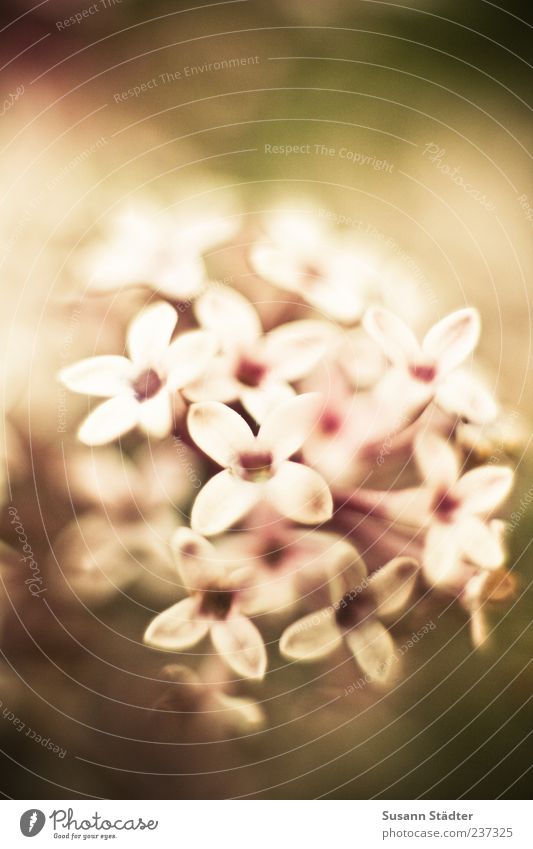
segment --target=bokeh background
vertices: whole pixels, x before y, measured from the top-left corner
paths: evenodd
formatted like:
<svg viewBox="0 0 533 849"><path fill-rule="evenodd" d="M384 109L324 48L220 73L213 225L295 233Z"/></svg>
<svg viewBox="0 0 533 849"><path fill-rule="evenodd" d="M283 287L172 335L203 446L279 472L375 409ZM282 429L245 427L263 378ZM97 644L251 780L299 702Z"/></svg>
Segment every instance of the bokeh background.
<svg viewBox="0 0 533 849"><path fill-rule="evenodd" d="M6 473L2 527L2 593L0 613L0 792L10 798L201 798L247 796L262 798L525 798L531 785L531 532L529 428L531 417L531 229L533 222L531 171L531 11L528 4L415 0L402 4L372 0L234 0L205 4L132 0L97 2L79 24L59 25L91 3L49 0L35 4L3 0L0 16L1 117L0 308ZM64 456L75 449L74 433L83 402L64 402L54 378L59 366L106 348L106 307L85 298L77 258L86 245L105 235L110 215L123 200L150 197L159 207L187 211L226 207L252 223L281 198L326 210L350 232L361 250L391 265L391 297L396 279L415 279L416 298L402 306L416 324L468 303L480 309L484 329L479 353L490 382L519 428L504 438L519 472L512 509L520 514L510 541L510 564L519 581L517 599L495 618L493 643L483 654L471 649L465 617L454 605L417 610L403 636L438 615L438 626L405 659L405 677L391 693L339 696L335 669L286 668L273 648L268 687L254 693L268 711L269 726L248 736L221 740L208 725L197 729L186 712L164 715L151 711L162 687L154 654L140 643L151 609L164 606L155 591L135 583L126 593L105 599L88 591L82 604L60 591L46 608L28 594L7 507L14 504L48 586L61 581L61 537L81 508L64 485ZM62 758L19 730L10 714L67 752ZM310 153L275 154L270 146L309 145ZM230 259L223 254L213 257L213 273L223 278ZM458 172L474 191L469 194L452 178ZM237 59L228 69L215 64Z"/></svg>

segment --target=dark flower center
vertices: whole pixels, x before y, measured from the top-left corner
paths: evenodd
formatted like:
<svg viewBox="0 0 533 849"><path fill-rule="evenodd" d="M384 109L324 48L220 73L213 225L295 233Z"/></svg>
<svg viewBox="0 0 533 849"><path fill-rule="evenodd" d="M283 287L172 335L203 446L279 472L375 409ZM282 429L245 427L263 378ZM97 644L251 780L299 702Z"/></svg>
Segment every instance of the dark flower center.
<svg viewBox="0 0 533 849"><path fill-rule="evenodd" d="M273 569L276 569L284 559L286 552L286 546L279 540L275 538L268 539L261 554L261 559L265 562L267 566Z"/></svg>
<svg viewBox="0 0 533 849"><path fill-rule="evenodd" d="M323 434L333 434L339 432L341 425L341 419L335 412L325 412L320 418L319 423L319 427Z"/></svg>
<svg viewBox="0 0 533 849"><path fill-rule="evenodd" d="M412 377L424 383L430 383L435 379L437 372L436 367L432 364L414 364L409 366L409 371Z"/></svg>
<svg viewBox="0 0 533 849"><path fill-rule="evenodd" d="M433 504L433 511L437 514L441 521L448 522L452 521L453 515L460 505L460 501L449 493L449 491L441 490L435 496Z"/></svg>
<svg viewBox="0 0 533 849"><path fill-rule="evenodd" d="M133 383L133 389L137 400L141 402L149 399L155 396L162 386L162 382L159 376L155 370L149 368L141 373L135 380Z"/></svg>
<svg viewBox="0 0 533 849"><path fill-rule="evenodd" d="M256 387L260 385L266 373L266 367L262 364L249 358L242 358L237 366L236 376L239 381L245 385L251 387Z"/></svg>
<svg viewBox="0 0 533 849"><path fill-rule="evenodd" d="M236 594L230 590L205 590L202 594L202 598L200 606L200 613L205 616L210 616L220 620L225 619L231 608Z"/></svg>
<svg viewBox="0 0 533 849"><path fill-rule="evenodd" d="M238 465L240 475L246 480L254 482L258 482L262 480L266 480L271 477L273 458L271 452L267 451L253 451L249 452L244 452L239 455Z"/></svg>
<svg viewBox="0 0 533 849"><path fill-rule="evenodd" d="M344 630L350 630L360 624L375 612L375 605L368 592L354 590L344 594L335 613L335 619L338 626Z"/></svg>

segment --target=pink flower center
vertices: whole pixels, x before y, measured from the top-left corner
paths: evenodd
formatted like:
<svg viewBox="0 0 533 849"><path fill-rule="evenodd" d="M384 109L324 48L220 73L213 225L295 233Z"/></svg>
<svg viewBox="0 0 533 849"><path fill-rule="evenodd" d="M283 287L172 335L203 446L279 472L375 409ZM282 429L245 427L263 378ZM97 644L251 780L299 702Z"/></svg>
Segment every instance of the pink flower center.
<svg viewBox="0 0 533 849"><path fill-rule="evenodd" d="M267 566L272 569L276 569L281 563L287 554L287 547L280 539L272 538L266 541L264 548L260 556Z"/></svg>
<svg viewBox="0 0 533 849"><path fill-rule="evenodd" d="M460 501L449 493L449 491L441 491L436 494L433 504L433 510L441 521L446 522L451 522L453 518L453 515L460 505Z"/></svg>
<svg viewBox="0 0 533 849"><path fill-rule="evenodd" d="M334 411L327 411L320 417L319 426L322 433L326 435L337 433L340 429L342 421L340 417Z"/></svg>
<svg viewBox="0 0 533 849"><path fill-rule="evenodd" d="M141 402L149 399L155 396L162 386L162 382L159 376L155 370L149 368L141 373L135 380L133 383L133 389L137 400Z"/></svg>
<svg viewBox="0 0 533 849"><path fill-rule="evenodd" d="M350 630L360 624L366 619L374 614L375 610L375 605L368 592L354 590L346 593L339 602L339 605L335 612L335 619L338 626L344 630Z"/></svg>
<svg viewBox="0 0 533 849"><path fill-rule="evenodd" d="M413 364L409 366L409 372L413 378L424 383L430 383L435 379L437 372L436 366L433 364Z"/></svg>
<svg viewBox="0 0 533 849"><path fill-rule="evenodd" d="M230 611L235 598L235 593L230 590L220 590L208 589L203 592L199 610L202 615L221 620L225 619Z"/></svg>
<svg viewBox="0 0 533 849"><path fill-rule="evenodd" d="M267 451L249 451L240 454L238 460L238 474L247 481L258 482L269 479L272 475L272 468L273 458L271 452Z"/></svg>
<svg viewBox="0 0 533 849"><path fill-rule="evenodd" d="M265 376L267 370L265 366L257 361L243 357L240 361L237 368L236 375L237 379L246 386L253 387L259 386Z"/></svg>

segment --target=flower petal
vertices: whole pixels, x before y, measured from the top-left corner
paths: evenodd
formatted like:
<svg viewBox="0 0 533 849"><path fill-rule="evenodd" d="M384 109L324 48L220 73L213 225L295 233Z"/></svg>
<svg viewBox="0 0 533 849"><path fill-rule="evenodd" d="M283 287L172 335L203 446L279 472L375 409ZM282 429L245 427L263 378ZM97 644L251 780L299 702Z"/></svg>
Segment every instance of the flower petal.
<svg viewBox="0 0 533 849"><path fill-rule="evenodd" d="M288 458L300 448L313 431L319 416L320 395L316 393L306 393L287 400L270 412L259 429L258 440L261 444L271 450L275 461L279 462Z"/></svg>
<svg viewBox="0 0 533 849"><path fill-rule="evenodd" d="M485 465L472 470L463 475L453 488L453 494L462 502L462 509L466 512L481 515L485 515L496 509L508 495L512 487L513 481L513 470L508 467Z"/></svg>
<svg viewBox="0 0 533 849"><path fill-rule="evenodd" d="M258 629L247 617L239 615L222 622L215 622L211 628L211 636L214 646L225 661L239 676L259 680L263 678L267 667L267 656L264 642Z"/></svg>
<svg viewBox="0 0 533 849"><path fill-rule="evenodd" d="M281 404L294 397L296 393L287 383L279 382L266 382L259 387L247 389L241 392L241 402L249 414L259 423L263 422L268 415Z"/></svg>
<svg viewBox="0 0 533 849"><path fill-rule="evenodd" d="M175 558L176 564L185 588L192 591L201 589L216 581L220 576L221 572L215 547L201 535L186 527L179 527L173 535L170 542L171 548Z"/></svg>
<svg viewBox="0 0 533 849"><path fill-rule="evenodd" d="M258 315L252 304L240 293L227 287L217 286L207 290L196 303L194 309L198 322L203 328L212 331L224 349L247 348L255 343L262 333L261 323Z"/></svg>
<svg viewBox="0 0 533 849"><path fill-rule="evenodd" d="M465 516L456 523L458 538L458 543L461 553L471 562L486 569L497 569L502 565L505 559L505 551L503 547L501 535L480 519L474 516Z"/></svg>
<svg viewBox="0 0 533 849"><path fill-rule="evenodd" d="M201 402L191 406L188 415L187 422L190 435L199 448L224 468L232 465L239 453L250 450L254 447L255 439L251 430L243 418L236 412L227 406L219 402Z"/></svg>
<svg viewBox="0 0 533 849"><path fill-rule="evenodd" d="M159 439L166 437L171 431L173 421L171 399L167 390L163 388L153 397L139 403L138 407L139 423L144 430L152 436Z"/></svg>
<svg viewBox="0 0 533 849"><path fill-rule="evenodd" d="M209 627L209 622L199 617L199 609L198 600L191 598L186 598L161 613L151 623L144 634L144 642L158 649L180 651L196 644L207 634Z"/></svg>
<svg viewBox="0 0 533 849"><path fill-rule="evenodd" d="M121 356L105 355L85 359L65 368L59 372L58 377L62 384L72 391L80 393L103 397L111 397L124 392L131 384L131 380L134 375L134 369L130 360Z"/></svg>
<svg viewBox="0 0 533 849"><path fill-rule="evenodd" d="M189 301L200 295L206 284L206 274L205 265L202 259L196 256L184 257L182 250L180 256L162 266L156 271L149 274L149 284L159 293L173 300L182 302Z"/></svg>
<svg viewBox="0 0 533 849"><path fill-rule="evenodd" d="M480 319L478 311L472 308L466 308L452 313L433 326L426 335L422 344L423 351L437 361L440 375L447 374L464 360L474 349L478 342L480 334Z"/></svg>
<svg viewBox="0 0 533 849"><path fill-rule="evenodd" d="M326 521L331 518L333 510L333 500L328 486L324 480L317 472L302 464L285 461L279 468L275 475L265 486L265 495L271 503L282 515L304 524L318 524Z"/></svg>
<svg viewBox="0 0 533 849"><path fill-rule="evenodd" d="M132 396L121 395L110 399L99 405L83 422L78 432L78 437L84 444L92 446L102 445L112 441L135 427L139 421L139 403Z"/></svg>
<svg viewBox="0 0 533 849"><path fill-rule="evenodd" d="M301 264L298 257L293 257L285 251L279 249L266 244L258 244L253 247L250 253L250 262L257 274L276 287L290 291L298 291L301 274Z"/></svg>
<svg viewBox="0 0 533 849"><path fill-rule="evenodd" d="M157 365L168 347L170 340L178 319L177 311L169 304L165 302L158 302L143 309L130 324L127 335L127 348L129 355L134 363L141 366Z"/></svg>
<svg viewBox="0 0 533 849"><path fill-rule="evenodd" d="M417 464L426 483L434 489L448 489L457 481L459 474L459 467L456 453L449 442L438 434L428 431L420 434L415 441L414 451Z"/></svg>
<svg viewBox="0 0 533 849"><path fill-rule="evenodd" d="M363 672L375 683L383 684L390 678L395 658L394 643L388 631L381 623L375 619L363 623L355 628L346 635L346 640L352 652Z"/></svg>
<svg viewBox="0 0 533 849"><path fill-rule="evenodd" d="M263 347L264 358L277 378L292 382L300 379L307 375L318 363L324 356L330 347L334 338L333 328L324 321L302 320L289 322L269 332L264 340Z"/></svg>
<svg viewBox="0 0 533 849"><path fill-rule="evenodd" d="M231 471L225 470L216 475L207 482L196 498L191 513L191 528L207 537L219 533L228 528L245 515L257 502L261 495L261 486L238 479Z"/></svg>
<svg viewBox="0 0 533 849"><path fill-rule="evenodd" d="M417 361L420 357L421 352L419 343L413 333L404 321L389 311L379 307L371 307L365 314L363 320L364 328L371 337L381 348L389 360L396 365L406 366Z"/></svg>
<svg viewBox="0 0 533 849"><path fill-rule="evenodd" d="M164 356L165 367L167 371L167 384L170 390L174 391L200 379L206 371L216 352L217 345L216 338L209 332L197 330L188 332L178 337L169 347Z"/></svg>
<svg viewBox="0 0 533 849"><path fill-rule="evenodd" d="M280 639L279 646L280 653L286 658L299 661L312 661L320 659L332 653L342 642L341 635L335 621L333 608L325 608L309 614L298 620L285 629Z"/></svg>
<svg viewBox="0 0 533 849"><path fill-rule="evenodd" d="M458 575L462 569L462 565L459 555L459 547L455 525L444 525L439 523L431 526L427 531L423 556L424 575L430 585L438 587L453 584Z"/></svg>
<svg viewBox="0 0 533 849"><path fill-rule="evenodd" d="M378 615L383 616L391 615L404 608L414 588L418 572L418 564L414 559L407 557L399 557L392 560L370 576L369 582L376 605Z"/></svg>
<svg viewBox="0 0 533 849"><path fill-rule="evenodd" d="M450 373L438 388L435 400L438 405L446 412L475 424L484 425L494 421L498 414L498 407L493 396L482 382L469 373L461 370Z"/></svg>

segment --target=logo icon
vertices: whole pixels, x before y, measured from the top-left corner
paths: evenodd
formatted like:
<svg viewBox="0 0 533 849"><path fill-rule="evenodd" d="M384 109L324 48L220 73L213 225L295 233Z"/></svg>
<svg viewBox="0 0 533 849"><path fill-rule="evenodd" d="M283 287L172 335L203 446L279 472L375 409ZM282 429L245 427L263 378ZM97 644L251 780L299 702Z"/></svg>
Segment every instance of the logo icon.
<svg viewBox="0 0 533 849"><path fill-rule="evenodd" d="M30 809L23 813L20 819L20 829L23 835L27 837L32 837L37 835L44 827L46 820L45 814L41 811L37 809Z"/></svg>

